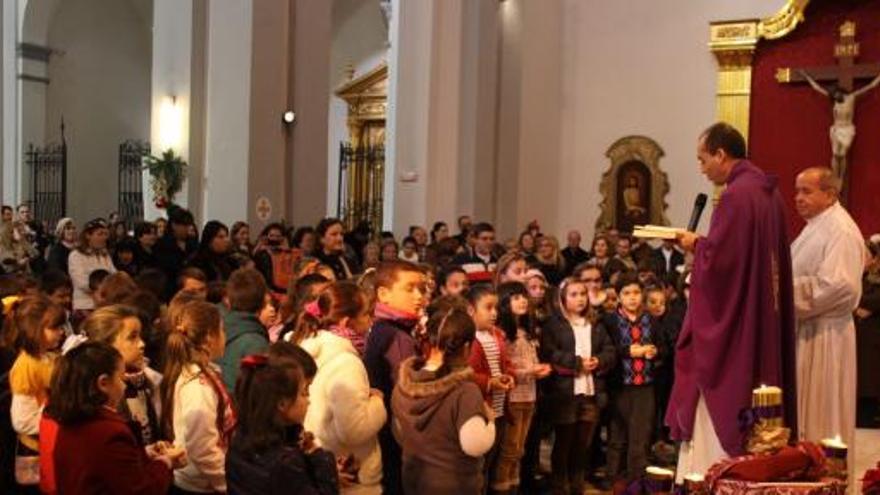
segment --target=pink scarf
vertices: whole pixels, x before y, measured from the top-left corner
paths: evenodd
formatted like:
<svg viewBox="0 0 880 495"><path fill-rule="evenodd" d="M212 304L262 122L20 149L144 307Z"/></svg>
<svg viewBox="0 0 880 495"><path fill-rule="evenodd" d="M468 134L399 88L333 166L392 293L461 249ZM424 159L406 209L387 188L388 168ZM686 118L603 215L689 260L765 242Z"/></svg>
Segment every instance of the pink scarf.
<svg viewBox="0 0 880 495"><path fill-rule="evenodd" d="M366 336L357 332L350 328L337 325L331 325L328 330L335 335L350 341L360 356L363 356L366 344Z"/></svg>
<svg viewBox="0 0 880 495"><path fill-rule="evenodd" d="M416 314L394 308L382 303L376 303L374 313L374 317L377 319L385 319L403 322L412 322L413 325L420 320L420 316Z"/></svg>

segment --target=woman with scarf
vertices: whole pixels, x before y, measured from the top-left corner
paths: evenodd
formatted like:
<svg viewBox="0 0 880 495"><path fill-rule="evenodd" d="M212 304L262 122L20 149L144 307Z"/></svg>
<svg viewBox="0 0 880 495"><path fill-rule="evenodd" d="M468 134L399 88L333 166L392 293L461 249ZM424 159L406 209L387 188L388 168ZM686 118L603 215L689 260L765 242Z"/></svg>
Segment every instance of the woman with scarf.
<svg viewBox="0 0 880 495"><path fill-rule="evenodd" d="M111 274L117 272L107 247L107 242L109 235L109 230L106 223L103 219L95 219L85 225L80 236L80 243L70 254L68 260L68 270L73 286L73 308L75 312L91 311L95 305L89 285L89 277L95 270L104 270Z"/></svg>

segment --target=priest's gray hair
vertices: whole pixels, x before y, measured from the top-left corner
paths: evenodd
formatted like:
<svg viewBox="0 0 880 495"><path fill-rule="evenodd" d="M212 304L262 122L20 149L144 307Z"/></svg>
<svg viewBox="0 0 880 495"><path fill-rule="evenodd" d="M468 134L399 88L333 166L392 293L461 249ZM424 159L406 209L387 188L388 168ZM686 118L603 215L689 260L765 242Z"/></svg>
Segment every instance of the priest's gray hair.
<svg viewBox="0 0 880 495"><path fill-rule="evenodd" d="M842 188L842 180L836 176L831 168L827 167L809 167L800 173L803 174L815 175L820 189L826 192L831 192L835 197L838 196Z"/></svg>

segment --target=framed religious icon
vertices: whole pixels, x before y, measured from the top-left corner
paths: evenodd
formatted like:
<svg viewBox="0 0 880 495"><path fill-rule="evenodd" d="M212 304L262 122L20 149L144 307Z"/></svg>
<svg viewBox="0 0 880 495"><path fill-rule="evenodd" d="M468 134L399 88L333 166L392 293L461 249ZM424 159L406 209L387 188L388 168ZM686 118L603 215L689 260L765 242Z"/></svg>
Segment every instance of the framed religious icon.
<svg viewBox="0 0 880 495"><path fill-rule="evenodd" d="M611 163L608 169L604 172L600 185L602 198L600 215L596 223L597 230L606 230L614 227L622 232L632 232L634 226L650 224L657 225L669 225L666 209L665 197L669 190L667 174L660 169L659 160L664 154L662 148L652 139L642 136L629 136L618 140L605 152Z"/></svg>

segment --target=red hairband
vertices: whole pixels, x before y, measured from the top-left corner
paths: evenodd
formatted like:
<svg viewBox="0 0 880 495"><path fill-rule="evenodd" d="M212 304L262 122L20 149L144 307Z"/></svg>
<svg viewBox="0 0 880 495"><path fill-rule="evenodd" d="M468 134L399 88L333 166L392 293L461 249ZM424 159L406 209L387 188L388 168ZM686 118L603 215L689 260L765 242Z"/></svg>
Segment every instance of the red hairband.
<svg viewBox="0 0 880 495"><path fill-rule="evenodd" d="M255 354L249 355L241 359L240 364L241 369L255 369L265 367L268 363L268 359L267 355L263 354Z"/></svg>
<svg viewBox="0 0 880 495"><path fill-rule="evenodd" d="M314 300L304 305L304 311L308 314L318 319L319 319L323 316L322 311L318 303L318 300Z"/></svg>

